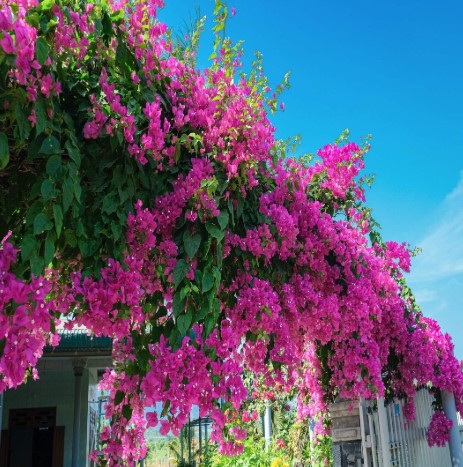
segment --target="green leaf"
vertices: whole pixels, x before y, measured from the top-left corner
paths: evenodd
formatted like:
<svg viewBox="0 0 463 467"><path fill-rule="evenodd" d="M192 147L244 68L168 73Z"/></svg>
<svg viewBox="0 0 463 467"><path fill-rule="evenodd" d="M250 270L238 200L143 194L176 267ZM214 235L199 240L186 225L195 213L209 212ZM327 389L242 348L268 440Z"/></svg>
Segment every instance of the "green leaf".
<svg viewBox="0 0 463 467"><path fill-rule="evenodd" d="M181 145L179 140L177 140L176 143L176 150L174 156L174 162L178 163L180 159L181 153Z"/></svg>
<svg viewBox="0 0 463 467"><path fill-rule="evenodd" d="M199 285L203 284L202 283L202 271L197 268L196 270L195 268L194 279L195 283Z"/></svg>
<svg viewBox="0 0 463 467"><path fill-rule="evenodd" d="M212 243L212 237L208 236L204 242L203 241L202 255L203 257L207 257L209 253L210 248Z"/></svg>
<svg viewBox="0 0 463 467"><path fill-rule="evenodd" d="M192 315L191 310L188 310L188 312L181 314L177 317L177 327L179 331L182 335L185 335L191 324L192 320Z"/></svg>
<svg viewBox="0 0 463 467"><path fill-rule="evenodd" d="M50 10L53 6L55 4L55 0L42 0L39 6L40 10L45 11Z"/></svg>
<svg viewBox="0 0 463 467"><path fill-rule="evenodd" d="M4 133L0 133L0 170L2 170L8 165L10 157L8 139Z"/></svg>
<svg viewBox="0 0 463 467"><path fill-rule="evenodd" d="M212 308L212 313L207 314L204 324L204 333L205 337L207 337L215 326L217 322L220 315L220 301L216 298L215 297Z"/></svg>
<svg viewBox="0 0 463 467"><path fill-rule="evenodd" d="M237 219L239 219L242 217L244 206L244 200L242 196L239 196L238 198L237 215Z"/></svg>
<svg viewBox="0 0 463 467"><path fill-rule="evenodd" d="M49 48L46 40L44 37L40 37L37 39L36 46L36 54L38 62L43 66L49 55Z"/></svg>
<svg viewBox="0 0 463 467"><path fill-rule="evenodd" d="M211 236L219 241L220 241L224 238L225 232L215 225L216 224L209 223L207 224L206 225L206 229Z"/></svg>
<svg viewBox="0 0 463 467"><path fill-rule="evenodd" d="M52 155L52 156L48 158L46 165L46 171L52 178L56 179L57 177L58 172L61 168L61 157L58 155Z"/></svg>
<svg viewBox="0 0 463 467"><path fill-rule="evenodd" d="M183 280L186 276L190 269L190 265L186 263L185 259L180 259L175 266L173 273L175 288L179 287L178 286Z"/></svg>
<svg viewBox="0 0 463 467"><path fill-rule="evenodd" d="M223 230L227 227L229 220L229 215L227 211L226 210L222 210L218 216L217 219L221 229Z"/></svg>
<svg viewBox="0 0 463 467"><path fill-rule="evenodd" d="M65 235L66 243L72 247L76 247L77 245L77 239L75 234L74 231L70 230L66 230L65 233Z"/></svg>
<svg viewBox="0 0 463 467"><path fill-rule="evenodd" d="M36 131L36 137L37 137L46 129L47 125L47 118L45 110L43 103L43 99L40 97L38 97L34 105L35 114L36 118L36 123L35 127Z"/></svg>
<svg viewBox="0 0 463 467"><path fill-rule="evenodd" d="M218 320L220 313L220 303L219 299L215 298L214 300L213 309L213 313L216 320Z"/></svg>
<svg viewBox="0 0 463 467"><path fill-rule="evenodd" d="M206 299L205 298L201 304L201 305L200 309L195 318L197 322L203 319L205 319L204 318L210 310L210 308L209 301Z"/></svg>
<svg viewBox="0 0 463 467"><path fill-rule="evenodd" d="M79 148L78 148L69 140L67 140L65 144L65 149L67 150L68 154L73 161L74 161L77 167L80 167L81 160L81 156Z"/></svg>
<svg viewBox="0 0 463 467"><path fill-rule="evenodd" d="M117 11L110 16L111 21L113 22L117 22L124 18L124 9L119 9L121 10Z"/></svg>
<svg viewBox="0 0 463 467"><path fill-rule="evenodd" d="M113 193L110 193L104 197L102 207L102 211L111 214L117 211L117 204L112 194Z"/></svg>
<svg viewBox="0 0 463 467"><path fill-rule="evenodd" d="M74 180L73 182L75 198L80 204L82 189L80 184L80 180Z"/></svg>
<svg viewBox="0 0 463 467"><path fill-rule="evenodd" d="M111 225L111 231L113 236L113 240L118 241L122 234L122 226L119 224L115 222L112 222Z"/></svg>
<svg viewBox="0 0 463 467"><path fill-rule="evenodd" d="M60 152L61 148L60 143L58 139L52 135L51 135L44 139L44 140L39 151L39 153L43 154L48 155L58 154Z"/></svg>
<svg viewBox="0 0 463 467"><path fill-rule="evenodd" d="M186 284L180 291L180 296L181 300L185 299L189 294L191 290L191 288L189 284Z"/></svg>
<svg viewBox="0 0 463 467"><path fill-rule="evenodd" d="M163 408L161 415L161 417L165 417L167 415L170 405L171 401L168 399L167 399ZM164 389L168 390L170 387L170 380L168 376L166 376L166 388Z"/></svg>
<svg viewBox="0 0 463 467"><path fill-rule="evenodd" d="M32 13L31 14L29 10L27 17L27 21L30 26L32 26L37 29L40 27L40 22L41 16L36 12Z"/></svg>
<svg viewBox="0 0 463 467"><path fill-rule="evenodd" d="M35 254L30 258L31 271L35 276L39 276L43 271L44 265L44 259L36 254Z"/></svg>
<svg viewBox="0 0 463 467"><path fill-rule="evenodd" d="M26 235L23 239L21 245L21 255L23 262L27 261L31 258L34 253L37 254L37 253L39 246L37 241L35 237L31 235Z"/></svg>
<svg viewBox="0 0 463 467"><path fill-rule="evenodd" d="M216 322L212 313L210 313L206 316L204 324L204 333L205 337L207 337L215 326Z"/></svg>
<svg viewBox="0 0 463 467"><path fill-rule="evenodd" d="M26 215L26 226L32 226L36 215L41 212L42 212L44 208L44 204L42 200L41 199L37 199L29 208Z"/></svg>
<svg viewBox="0 0 463 467"><path fill-rule="evenodd" d="M20 141L22 143L26 142L30 134L32 128L26 114L23 109L23 104L20 99L17 99L15 105L15 117L18 125Z"/></svg>
<svg viewBox="0 0 463 467"><path fill-rule="evenodd" d="M185 231L183 238L184 243L185 251L190 259L194 259L193 258L197 252L201 243L201 236L198 232L194 235L192 235L189 231Z"/></svg>
<svg viewBox="0 0 463 467"><path fill-rule="evenodd" d="M73 182L70 178L66 178L63 185L63 209L64 213L66 213L70 206L74 197L74 189Z"/></svg>
<svg viewBox="0 0 463 467"><path fill-rule="evenodd" d="M214 266L212 270L212 273L214 277L216 286L217 288L220 284L221 280L221 273L220 269Z"/></svg>
<svg viewBox="0 0 463 467"><path fill-rule="evenodd" d="M55 252L54 234L51 231L47 236L46 240L45 241L45 252L44 256L45 264L49 264L52 260L54 256Z"/></svg>
<svg viewBox="0 0 463 467"><path fill-rule="evenodd" d="M130 405L127 404L123 406L122 411L122 415L127 421L127 423L131 419L133 411Z"/></svg>
<svg viewBox="0 0 463 467"><path fill-rule="evenodd" d="M106 12L104 12L102 20L102 24L103 34L102 33L104 43L108 46L110 39L114 34L113 28L111 20L109 16Z"/></svg>
<svg viewBox="0 0 463 467"><path fill-rule="evenodd" d="M53 228L53 222L51 222L49 218L42 211L41 213L37 214L34 220L34 235L37 235L43 233L41 232L47 231Z"/></svg>
<svg viewBox="0 0 463 467"><path fill-rule="evenodd" d="M228 209L231 216L231 223L233 227L235 223L234 220L234 210L232 202L230 198L228 198Z"/></svg>
<svg viewBox="0 0 463 467"><path fill-rule="evenodd" d="M185 310L185 302L186 304L185 298L181 299L180 294L180 292L176 292L173 297L172 306L173 312L175 317L177 317L182 314Z"/></svg>
<svg viewBox="0 0 463 467"><path fill-rule="evenodd" d="M222 268L223 256L223 244L222 242L218 242L216 252L217 250L216 256L217 254L217 264L220 269Z"/></svg>
<svg viewBox="0 0 463 467"><path fill-rule="evenodd" d="M123 391L119 390L118 390L115 395L114 400L114 405L116 406L122 403L125 397L125 393Z"/></svg>
<svg viewBox="0 0 463 467"><path fill-rule="evenodd" d="M54 205L53 206L53 214L56 233L58 238L60 237L62 229L63 223L63 212L61 206L57 204L56 204ZM76 246L74 245L76 244L72 245L70 246Z"/></svg>
<svg viewBox="0 0 463 467"><path fill-rule="evenodd" d="M212 289L214 282L214 277L210 267L208 267L204 270L202 280L202 292L205 293Z"/></svg>
<svg viewBox="0 0 463 467"><path fill-rule="evenodd" d="M48 201L49 200L53 197L54 191L54 186L51 180L50 179L46 179L42 182L41 187L41 193L44 201Z"/></svg>
<svg viewBox="0 0 463 467"><path fill-rule="evenodd" d="M75 131L74 121L73 120L71 116L68 112L63 111L62 116L64 121L68 127L72 132L70 136L70 137L75 139L75 135L73 134Z"/></svg>
<svg viewBox="0 0 463 467"><path fill-rule="evenodd" d="M122 72L126 78L130 78L130 74L135 68L135 60L134 56L130 50L122 39L120 34L118 34L118 38L116 50L116 61Z"/></svg>

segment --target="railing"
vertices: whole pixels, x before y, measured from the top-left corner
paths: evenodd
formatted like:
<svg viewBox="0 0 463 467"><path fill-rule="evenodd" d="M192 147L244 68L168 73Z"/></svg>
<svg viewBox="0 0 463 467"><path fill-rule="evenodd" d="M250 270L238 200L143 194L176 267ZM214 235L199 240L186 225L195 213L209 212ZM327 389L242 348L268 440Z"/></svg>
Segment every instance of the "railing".
<svg viewBox="0 0 463 467"><path fill-rule="evenodd" d="M365 466L372 467L425 467L448 466L452 465L449 448L429 447L426 438L426 431L433 412L432 406L433 398L427 390L419 390L415 397L416 414L413 422L405 420L403 409L404 402L398 399L387 405L382 413L378 411L376 405L369 401L363 403L364 418L362 439L366 447L363 451L366 453ZM459 417L460 432L463 436L463 420ZM386 456L382 453L387 445L389 450ZM380 399L379 404L384 403ZM387 428L387 433L383 433Z"/></svg>
<svg viewBox="0 0 463 467"><path fill-rule="evenodd" d="M463 419L459 413L457 413L457 419L460 433L462 448L463 451Z"/></svg>
<svg viewBox="0 0 463 467"><path fill-rule="evenodd" d="M101 396L96 400L88 401L88 416L87 431L88 435L87 456L95 450L99 448L99 435L103 425L105 417L104 412L104 404L107 402L108 398L107 396ZM88 467L95 467L95 463L92 461L88 461Z"/></svg>

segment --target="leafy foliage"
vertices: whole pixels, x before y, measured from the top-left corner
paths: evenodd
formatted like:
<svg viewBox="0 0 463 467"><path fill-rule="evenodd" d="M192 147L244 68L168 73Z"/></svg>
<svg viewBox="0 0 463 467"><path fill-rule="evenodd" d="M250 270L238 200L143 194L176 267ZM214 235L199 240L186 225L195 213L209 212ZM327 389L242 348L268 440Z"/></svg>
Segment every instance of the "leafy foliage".
<svg viewBox="0 0 463 467"><path fill-rule="evenodd" d="M463 376L449 337L442 335L436 322L423 318L402 276L410 267L409 247L382 241L365 202L364 185L370 181L360 176L369 146L349 142L346 134L318 151L317 157L288 158L290 144L275 141L269 115L278 109L278 97L288 82L271 91L258 53L250 73L240 70L241 46L224 37L228 6L220 0L215 1L214 46L211 67L201 72L194 67L199 35L195 32L189 45L178 44L155 16L163 1L101 0L91 4L66 0L0 0L0 238L4 236L0 253L0 391L23 384L26 375L38 376L35 367L47 343L58 345L57 325L86 326L90 333L113 337L115 368L105 374L101 386L110 393L109 421L102 434L104 462L116 466L145 456L144 428L160 424L161 433L179 433L194 403L215 422L212 437L223 454L242 453L247 430L232 423L249 395L243 380L245 370L255 375L260 387L287 393L297 388L298 417L324 417L329 402L337 396L352 398L396 395L412 399L416 382L455 392L459 409L463 406ZM161 420L145 406L163 405Z"/></svg>

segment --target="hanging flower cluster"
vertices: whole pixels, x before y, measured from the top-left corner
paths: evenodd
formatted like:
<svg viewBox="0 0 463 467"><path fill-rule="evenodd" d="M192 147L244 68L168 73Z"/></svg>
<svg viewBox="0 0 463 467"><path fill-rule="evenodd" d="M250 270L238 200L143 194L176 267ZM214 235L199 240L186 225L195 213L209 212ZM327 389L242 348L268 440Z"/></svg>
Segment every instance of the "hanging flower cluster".
<svg viewBox="0 0 463 467"><path fill-rule="evenodd" d="M3 84L0 96L0 236L11 232L0 248L0 391L18 386L32 372L46 344L57 345L56 323L65 316L65 326L84 325L92 335L113 337L115 367L104 376L102 387L111 395L106 413L113 424L103 431L103 455L113 466L145 456L144 428L160 424L161 433L178 433L194 405L214 419L213 439L227 455L242 452L245 430L233 422L249 394L243 376L250 373L258 378L260 391L270 397L274 390L297 393L299 418L314 417L326 431L322 416L333 398L396 396L408 398L407 414L412 417L415 385L431 382L434 391L453 391L460 412L463 408L463 374L448 334L443 336L436 322L423 318L402 276L411 266L408 246L382 241L364 204L365 196L360 176L368 147L342 140L321 148L314 163L284 158L286 147L275 139L268 113L277 110L277 93L272 95L258 58L249 76L240 71L241 48L219 37L229 9L216 0L215 57L209 69L198 71L193 64L198 37L194 33L189 46L174 43L156 14L163 1L96 1L79 9L74 1L0 0L0 74ZM430 444L444 440L442 425L437 414L429 432ZM161 418L145 408L162 404Z"/></svg>
<svg viewBox="0 0 463 467"><path fill-rule="evenodd" d="M450 429L452 428L453 422L446 417L443 411L437 411L433 413L433 414L427 434L427 439L429 446L436 446L441 447L445 446L450 439Z"/></svg>

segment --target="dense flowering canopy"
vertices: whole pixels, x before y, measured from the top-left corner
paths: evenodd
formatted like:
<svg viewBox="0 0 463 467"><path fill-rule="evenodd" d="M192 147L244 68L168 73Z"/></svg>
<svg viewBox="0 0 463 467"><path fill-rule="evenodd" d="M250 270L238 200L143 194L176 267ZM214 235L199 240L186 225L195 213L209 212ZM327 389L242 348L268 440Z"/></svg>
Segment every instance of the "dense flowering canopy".
<svg viewBox="0 0 463 467"><path fill-rule="evenodd" d="M214 420L213 438L225 453L239 452L246 431L231 424L249 393L243 379L244 372L253 374L261 387L297 393L299 417L320 417L334 398L406 397L409 401L408 416L413 417L413 397L416 385L429 384L437 396L442 389L454 392L459 410L463 409L463 376L448 335L442 335L436 322L423 318L401 274L409 270L411 256L406 246L380 240L365 204L360 176L368 146L349 143L345 137L320 149L314 161L285 159L286 145L276 141L268 113L277 109L276 93L271 95L258 58L250 75L239 73L241 49L218 36L229 10L217 0L215 59L208 70L195 69L196 31L187 46L174 45L166 26L155 18L162 1L96 0L94 4L57 0L0 0L0 238L4 236L0 253L0 391L21 385L27 375L38 377L35 367L45 344L58 345L57 324L85 325L91 334L114 337L115 368L105 374L102 385L111 395L107 413L113 425L103 431L104 455L112 465L133 461L145 454L144 428L160 424L162 433L179 432L195 403ZM439 445L449 429L439 412L430 441ZM164 407L161 419L144 409L159 403Z"/></svg>

